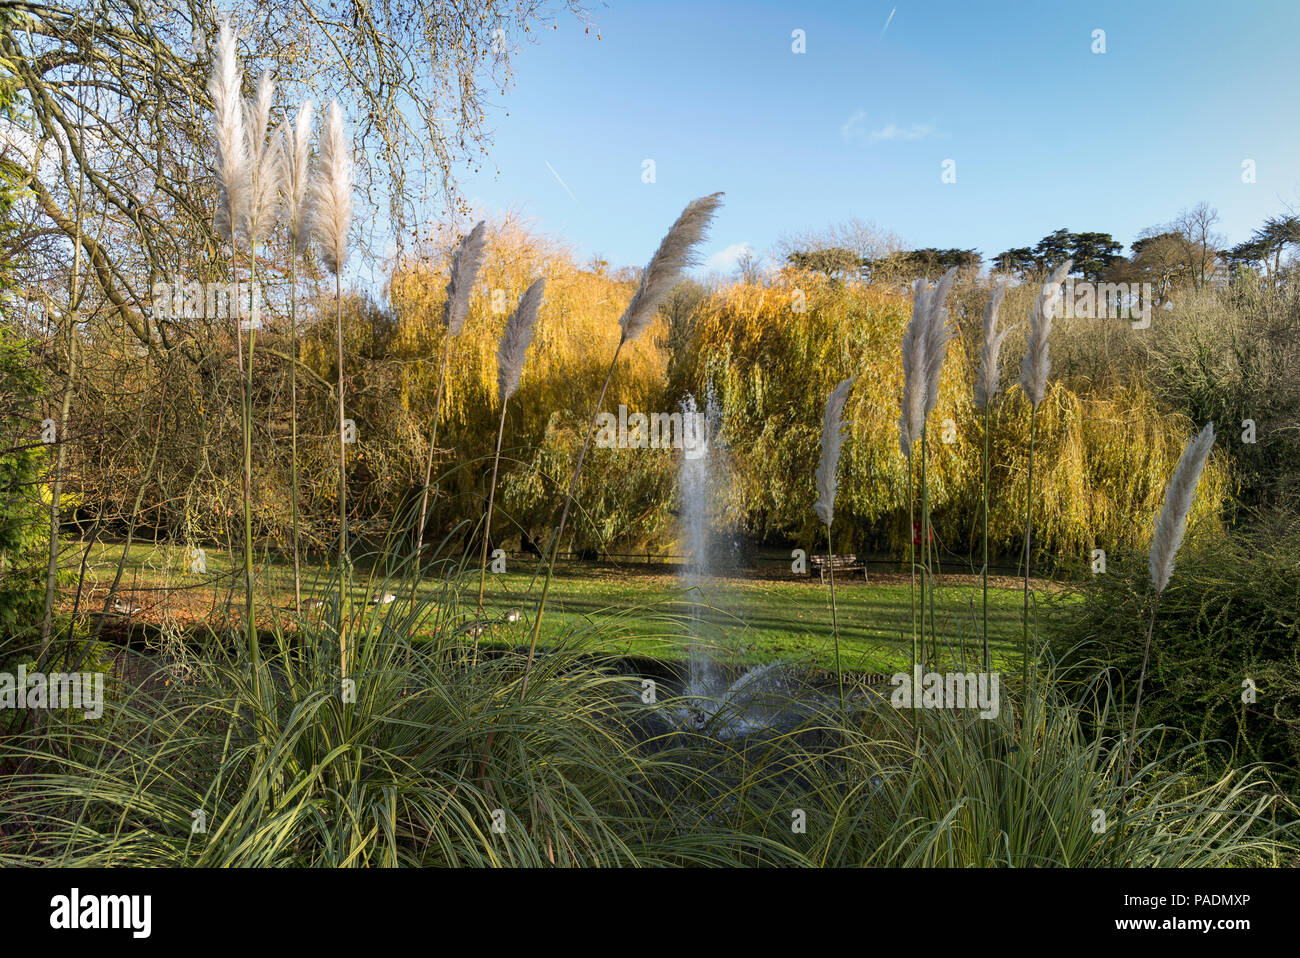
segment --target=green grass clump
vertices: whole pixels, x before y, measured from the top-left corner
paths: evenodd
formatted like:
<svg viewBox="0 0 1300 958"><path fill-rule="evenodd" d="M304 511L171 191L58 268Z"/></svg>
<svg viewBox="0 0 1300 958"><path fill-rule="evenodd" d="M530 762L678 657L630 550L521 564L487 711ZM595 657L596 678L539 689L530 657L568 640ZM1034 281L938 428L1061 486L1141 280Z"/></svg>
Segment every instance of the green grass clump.
<svg viewBox="0 0 1300 958"><path fill-rule="evenodd" d="M1004 685L998 718L983 722L967 711L899 711L860 688L844 718L834 695L800 692L803 722L786 732L720 742L710 733L667 732L676 706L666 688L657 704L643 702L639 677L619 675L587 646L592 632L577 632L535 660L526 697L521 695L523 655L513 651L484 655L428 601L409 601L410 584L397 583L400 600L379 610L358 608L348 625L355 702L345 702L338 671L338 615L328 606L264 644L256 683L240 631L137 673L96 722L74 721L53 711L41 725L9 738L0 798L0 864L277 867L599 865L1191 865L1268 863L1293 852L1272 830L1288 814L1254 768L1240 769L1206 786L1180 768L1185 751L1145 756L1132 779L1121 835L1118 805L1122 742L1097 731L1100 695L1068 701L1047 668L1039 669L1026 703ZM1093 831L1097 809L1109 827Z"/></svg>
<svg viewBox="0 0 1300 958"><path fill-rule="evenodd" d="M684 843L648 787L654 762L639 755L624 715L639 686L561 648L537 661L527 699L520 701L518 656L475 657L449 627L422 645L405 641L435 610L428 604L397 603L381 612L357 611L347 625L355 701L347 702L339 676L339 622L332 607L306 620L300 633L282 632L260 656L261 682L256 682L243 642L212 643L165 666L152 666L93 723L74 722L55 712L40 727L8 739L9 764L0 797L0 863L97 866L242 866L275 867L703 864L723 862L748 840L734 834L715 847L707 833Z"/></svg>
<svg viewBox="0 0 1300 958"><path fill-rule="evenodd" d="M821 866L982 867L1201 867L1274 863L1295 850L1268 820L1280 802L1258 769L1244 768L1205 783L1184 768L1185 754L1172 749L1150 757L1122 788L1125 740L1096 733L1095 710L1106 711L1104 696L1071 702L1051 675L1037 674L1026 695L1013 703L1003 690L1003 706L996 719L979 719L972 711L921 710L917 735L910 714L887 707L847 734L843 747L827 760L807 767L811 790L797 798L809 812L806 861ZM1149 746L1160 733L1149 729L1139 737Z"/></svg>

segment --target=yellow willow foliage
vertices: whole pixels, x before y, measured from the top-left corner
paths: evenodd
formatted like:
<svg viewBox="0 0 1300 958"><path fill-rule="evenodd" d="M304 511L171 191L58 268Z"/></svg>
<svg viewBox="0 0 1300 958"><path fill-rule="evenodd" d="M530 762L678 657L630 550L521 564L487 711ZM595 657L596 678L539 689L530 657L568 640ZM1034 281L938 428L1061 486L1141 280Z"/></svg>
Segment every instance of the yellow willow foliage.
<svg viewBox="0 0 1300 958"><path fill-rule="evenodd" d="M700 393L711 383L724 412L723 433L735 454L735 483L729 509L734 519L742 514L755 531L812 528L813 476L819 453L821 412L828 394L846 376L858 376L844 412L851 431L841 459L837 512L868 522L907 509L907 462L899 449L898 416L902 385L901 342L910 314L910 299L862 284L839 284L816 274L786 272L772 288L735 284L708 298L697 310L691 349L685 380ZM941 396L928 424L929 478L932 500L937 505L949 499L968 477L969 463L979 452L959 424L969 415L971 400L967 384L974 377L966 347L954 339L941 376Z"/></svg>
<svg viewBox="0 0 1300 958"><path fill-rule="evenodd" d="M527 477L512 476L511 456L522 457L551 478L532 483L526 498L540 510L554 501L556 477L565 470L564 459L577 451L620 336L618 320L635 289L635 282L579 267L567 247L533 233L514 218L489 225L484 264L472 294L469 314L461 334L451 342L438 446L455 449L451 459L460 464L491 455L500 408L497 395L497 349L508 318L525 289L539 276L547 279L545 294L517 393L510 401L504 443L503 477L504 505L520 504L510 489L529 483ZM388 292L399 329L393 348L404 368L400 390L411 433L422 438L411 444L410 475L422 470L423 443L428 443L445 333L441 319L454 236L449 234L395 266ZM662 347L663 323L660 319L647 335L622 350L603 408L614 413L621 401L633 409L660 410L667 375L667 356ZM457 480L463 493L482 480L476 472L466 472Z"/></svg>
<svg viewBox="0 0 1300 958"><path fill-rule="evenodd" d="M442 408L443 422L468 422L479 417L485 405L496 411L497 349L506 321L525 289L539 276L547 279L545 296L521 380L521 403L546 419L553 411L588 415L604 375L619 340L618 320L636 284L578 268L568 248L531 232L513 218L498 224L490 224L484 264L471 299L470 313L462 333L452 342ZM411 407L423 415L431 415L445 333L441 322L453 235L397 265L389 285L390 300L398 321L400 351L412 361L404 387ZM623 351L609 396L631 402L653 394L665 376L666 360L653 335Z"/></svg>
<svg viewBox="0 0 1300 958"><path fill-rule="evenodd" d="M722 414L716 449L729 460L731 480L724 484L723 522L759 536L793 536L809 547L826 547L812 509L826 395L846 376L857 377L844 412L851 429L840 463L835 530L837 551L900 550L908 540L909 479L898 436L902 337L911 313L910 296L895 288L834 281L818 274L785 271L766 285L737 283L710 293L690 292L620 356L602 411L671 412L688 391L702 401L711 389ZM509 314L528 285L543 275L548 286L519 390L507 411L499 494L503 535L517 523L538 536L550 527L620 334L618 319L635 289L634 279L578 266L570 250L508 218L490 228L485 258L462 333L451 344L439 429L440 523L480 516L498 419L497 346ZM1061 324L1062 360L1037 417L1034 477L1035 567L1051 556L1082 564L1093 547L1115 554L1145 550L1168 478L1196 424L1161 411L1147 386L1122 363L1110 363L1105 377L1093 373L1093 326ZM454 232L394 265L387 310L346 298L345 323L350 412L364 436L350 469L358 510L382 515L422 480L445 333L441 319ZM983 418L972 402L986 289L966 281L953 291L949 306L958 336L949 346L936 407L928 418L925 469L940 548L966 555L979 544ZM571 524L577 546L671 542L674 453L593 448ZM991 537L996 552L1013 557L1022 541L1030 414L1016 381L1024 329L1013 332L1002 352L1001 392L992 410ZM331 431L310 425L329 422L332 411L305 407L301 448L306 488L330 488ZM1214 525L1229 483L1225 456L1211 457L1188 525L1193 535ZM326 384L335 378L332 315L318 303L324 322L303 340L303 359ZM1008 296L1000 323L1022 322L1033 289L1016 289Z"/></svg>
<svg viewBox="0 0 1300 958"><path fill-rule="evenodd" d="M1052 384L1036 416L1034 479L1034 535L1059 556L1074 556L1080 564L1086 563L1092 549L1103 549L1110 555L1146 551L1164 498L1165 488L1189 439L1199 427L1184 416L1160 411L1151 393L1138 385L1119 386L1107 395L1079 396L1058 382ZM1003 401L993 428L990 527L1010 550L1018 549L1016 527L1023 531L1030 423L1028 404L1017 386ZM1230 477L1224 456L1212 454L1202 475L1188 521L1189 534L1218 530L1220 509L1229 492ZM979 435L981 424L972 424L972 435Z"/></svg>
<svg viewBox="0 0 1300 958"><path fill-rule="evenodd" d="M814 543L814 472L818 460L820 415L827 394L845 376L858 376L845 410L851 433L841 460L837 513L850 521L837 523L838 547L860 550L875 545L903 546L907 540L907 463L899 448L897 421L902 384L900 344L910 313L910 296L861 284L835 282L818 275L786 271L772 287L735 284L707 298L695 311L689 355L675 357L682 386L699 394L712 385L724 414L722 428L734 475L728 510L730 519L757 533L788 532ZM1034 476L1034 538L1044 549L1085 561L1092 547L1117 552L1145 550L1167 481L1194 426L1183 417L1162 412L1142 384L1109 384L1079 395L1055 381L1037 415ZM939 402L927 422L927 475L938 540L951 549L966 550L978 543L982 478L983 417L971 399L982 334L968 306L966 322L953 315L961 335L950 344L941 378ZM1003 352L1002 389L992 414L990 536L1010 552L1022 537L1029 447L1029 410L1015 379L1024 336L1013 335ZM1191 530L1214 525L1230 481L1222 457L1210 459L1188 524ZM1019 321L1015 310L1003 310L1002 324ZM919 482L919 445L914 457Z"/></svg>

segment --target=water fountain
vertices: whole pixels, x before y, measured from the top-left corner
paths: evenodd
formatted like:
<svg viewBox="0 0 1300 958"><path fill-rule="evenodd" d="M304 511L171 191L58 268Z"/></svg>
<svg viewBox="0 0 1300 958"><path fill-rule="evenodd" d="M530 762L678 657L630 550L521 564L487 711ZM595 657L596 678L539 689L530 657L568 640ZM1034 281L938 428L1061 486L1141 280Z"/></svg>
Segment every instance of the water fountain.
<svg viewBox="0 0 1300 958"><path fill-rule="evenodd" d="M684 449L679 474L681 536L689 557L681 576L689 606L687 620L688 669L683 697L678 712L679 722L689 728L706 731L719 738L731 738L785 725L791 717L792 674L781 662L751 667L732 679L718 658L719 642L708 639L704 592L713 580L711 553L717 506L715 491L727 487L724 463L714 453L709 437L717 435L721 416L710 391L702 416L692 395L681 403Z"/></svg>

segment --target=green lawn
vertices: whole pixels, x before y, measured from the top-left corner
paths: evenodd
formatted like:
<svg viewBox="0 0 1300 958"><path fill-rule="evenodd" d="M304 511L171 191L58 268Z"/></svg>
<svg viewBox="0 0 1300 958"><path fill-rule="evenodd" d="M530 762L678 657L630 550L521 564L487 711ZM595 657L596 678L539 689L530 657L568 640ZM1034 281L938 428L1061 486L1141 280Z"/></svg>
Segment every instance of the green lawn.
<svg viewBox="0 0 1300 958"><path fill-rule="evenodd" d="M568 640L588 649L665 658L682 658L690 625L692 596L700 607L696 632L722 658L748 663L780 658L829 667L834 660L829 590L815 578L715 580L692 592L670 575L635 567L624 568L562 563L552 584L540 639L542 646ZM144 609L141 619L152 622L170 609L181 622L214 621L228 605L240 609L242 576L222 551L205 550L206 574L190 573L191 556L179 547L147 544L133 546L118 590ZM912 597L910 585L865 583L860 576L837 580L836 592L841 650L845 668L889 673L906 666L910 652ZM485 644L526 645L541 583L533 578L534 564L513 559L509 573L487 575L483 618L496 621ZM979 588L966 584L941 584L934 595L934 613L942 643L954 652L978 648L981 617ZM423 580L420 597L438 603L443 621L465 626L473 618L478 579L477 566L461 575ZM989 589L989 643L995 663L1014 653L1019 641L1022 595L1018 589ZM293 605L291 562L276 556L259 564L259 607L286 616ZM91 552L87 578L101 590L90 607L99 608L122 547L98 544ZM383 587L382 577L359 563L353 597L360 604ZM304 595L325 595L329 571L312 565L303 571ZM369 613L402 617L407 609L404 600ZM503 619L507 610L520 609L526 620L511 625ZM394 581L386 586L403 600L410 596ZM80 550L67 560L75 567L80 564Z"/></svg>
<svg viewBox="0 0 1300 958"><path fill-rule="evenodd" d="M829 590L815 581L721 580L691 590L664 578L632 575L623 578L604 570L597 577L577 569L564 571L553 585L542 635L552 640L569 631L583 631L596 648L663 658L682 655L682 637L690 634L691 598L698 602L700 619L695 631L719 654L753 662L781 658L832 665L834 650ZM908 659L911 631L911 593L909 585L868 585L858 579L837 584L836 596L841 652L846 667L868 671L891 671ZM955 646L964 640L973 649L980 632L971 602L978 603L978 593L968 588L945 588L936 591L935 614L941 633ZM1020 634L1021 593L996 589L990 593L991 651L995 658L1012 649ZM492 576L487 599L494 610L517 605L527 613L528 574Z"/></svg>

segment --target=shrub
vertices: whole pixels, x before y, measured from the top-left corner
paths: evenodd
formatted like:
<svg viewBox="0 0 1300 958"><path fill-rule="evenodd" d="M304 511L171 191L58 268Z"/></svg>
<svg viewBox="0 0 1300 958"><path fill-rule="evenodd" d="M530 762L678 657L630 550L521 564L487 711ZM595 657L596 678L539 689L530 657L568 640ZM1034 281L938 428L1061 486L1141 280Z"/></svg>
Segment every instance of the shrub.
<svg viewBox="0 0 1300 958"><path fill-rule="evenodd" d="M1197 750L1217 767L1246 760L1277 763L1277 775L1293 789L1300 788L1300 558L1300 528L1215 539L1181 551L1172 581L1162 595L1155 620L1146 688L1142 701L1142 722L1170 726L1179 742L1198 742ZM1125 701L1131 702L1139 670L1150 607L1149 575L1144 562L1133 560L1114 564L1084 588L1081 601L1056 610L1049 617L1051 642L1062 660L1089 673L1099 661L1112 670ZM1255 703L1242 701L1247 679L1257 690Z"/></svg>
<svg viewBox="0 0 1300 958"><path fill-rule="evenodd" d="M1300 378L1300 283L1293 278L1277 287L1265 287L1256 275L1246 272L1227 288L1180 295L1171 314L1154 321L1144 360L1162 405L1189 415L1197 424L1213 419L1226 439L1239 483L1235 498L1242 518L1256 511L1283 508L1296 516L1300 492ZM1254 424L1254 441L1242 441L1248 419Z"/></svg>
<svg viewBox="0 0 1300 958"><path fill-rule="evenodd" d="M48 459L47 447L41 444L38 412L43 383L34 368L27 343L14 339L12 332L0 324L0 658L29 648L39 631L43 611L45 570L48 559L49 527L42 494L47 491L43 476Z"/></svg>

